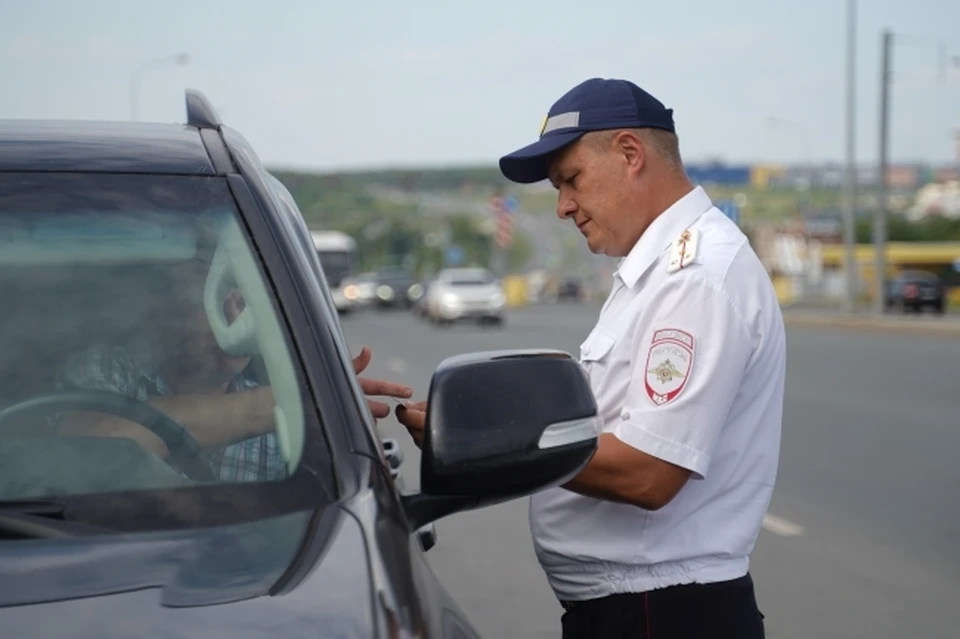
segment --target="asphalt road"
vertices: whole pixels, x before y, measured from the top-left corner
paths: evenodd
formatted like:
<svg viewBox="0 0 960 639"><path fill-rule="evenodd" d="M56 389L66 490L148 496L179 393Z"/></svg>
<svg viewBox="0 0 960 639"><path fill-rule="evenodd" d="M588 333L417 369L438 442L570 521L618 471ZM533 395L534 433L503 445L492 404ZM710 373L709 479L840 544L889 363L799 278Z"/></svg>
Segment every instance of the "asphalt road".
<svg viewBox="0 0 960 639"><path fill-rule="evenodd" d="M781 469L773 502L751 562L769 638L956 639L960 632L960 467L955 461L960 452L959 341L942 338L791 328L788 333L788 377ZM527 524L527 499L453 516L438 522L438 545L427 554L438 576L485 636L524 639L560 637L560 608L546 584L532 549ZM437 330L404 313L366 313L344 318L341 323L354 354L364 343L374 350L370 375L403 380L412 385L419 399L426 393L433 369L446 357L470 351L506 348L558 348L576 354L596 315L596 307L557 306L514 310L503 329L466 326ZM417 486L419 455L404 431L391 417L379 425L384 435L398 438L405 452L404 473L408 486Z"/></svg>

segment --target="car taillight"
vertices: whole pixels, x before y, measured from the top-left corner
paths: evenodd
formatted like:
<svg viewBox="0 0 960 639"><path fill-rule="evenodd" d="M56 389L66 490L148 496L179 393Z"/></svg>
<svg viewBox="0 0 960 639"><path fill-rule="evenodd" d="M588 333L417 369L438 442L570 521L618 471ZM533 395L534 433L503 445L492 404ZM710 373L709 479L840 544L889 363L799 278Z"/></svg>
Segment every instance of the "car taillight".
<svg viewBox="0 0 960 639"><path fill-rule="evenodd" d="M917 287L911 284L904 287L904 297L909 298L916 297L917 293Z"/></svg>

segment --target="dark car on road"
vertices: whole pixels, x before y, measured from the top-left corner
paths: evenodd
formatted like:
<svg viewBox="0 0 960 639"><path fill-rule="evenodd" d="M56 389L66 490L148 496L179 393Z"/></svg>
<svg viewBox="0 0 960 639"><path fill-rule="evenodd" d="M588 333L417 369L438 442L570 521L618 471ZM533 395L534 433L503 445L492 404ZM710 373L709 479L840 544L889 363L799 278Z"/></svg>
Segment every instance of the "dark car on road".
<svg viewBox="0 0 960 639"><path fill-rule="evenodd" d="M432 377L418 493L402 486L398 443L381 439L355 374L331 294L305 222L289 192L263 168L254 151L238 133L222 124L202 94L187 92L187 124L0 121L0 481L0 626L5 637L100 639L138 637L259 639L287 637L390 638L474 638L478 633L425 561L431 523L448 515L509 500L567 481L589 461L597 446L596 403L577 360L557 351L504 351L466 354L443 361ZM255 432L262 447L257 468L226 455L209 441L240 440ZM163 386L160 379L191 379L202 388L193 395ZM236 376L225 386L224 370Z"/></svg>
<svg viewBox="0 0 960 639"><path fill-rule="evenodd" d="M579 302L585 300L585 287L583 282L580 278L573 276L562 278L558 284L556 297L558 302L570 301Z"/></svg>
<svg viewBox="0 0 960 639"><path fill-rule="evenodd" d="M940 315L944 312L947 292L945 283L933 273L921 270L906 270L900 272L888 282L886 307L903 312L921 312L928 309Z"/></svg>
<svg viewBox="0 0 960 639"><path fill-rule="evenodd" d="M384 309L400 308L410 309L422 294L419 284L411 272L401 267L387 267L376 272L376 303L379 308Z"/></svg>

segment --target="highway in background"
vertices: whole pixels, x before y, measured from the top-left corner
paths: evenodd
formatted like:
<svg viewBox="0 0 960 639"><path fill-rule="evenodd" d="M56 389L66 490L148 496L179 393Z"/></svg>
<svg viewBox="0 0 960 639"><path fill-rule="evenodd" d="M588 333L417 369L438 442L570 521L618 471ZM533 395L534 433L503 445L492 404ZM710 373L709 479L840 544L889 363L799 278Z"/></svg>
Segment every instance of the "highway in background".
<svg viewBox="0 0 960 639"><path fill-rule="evenodd" d="M890 638L955 639L960 627L960 429L958 379L960 368L960 339L791 327L788 332L788 376L781 469L776 492L753 558L752 568L770 639ZM427 554L436 572L485 636L518 639L559 638L561 609L548 588L530 543L525 499L478 511L454 515L438 523L438 545ZM426 393L432 372L442 359L461 352L505 348L559 348L575 354L596 317L597 307L559 306L515 310L503 329L464 326L438 330L404 313L361 313L341 321L354 354L365 343L373 348L372 376L405 380L420 398ZM379 425L384 435L398 438L406 454L404 472L408 485L418 486L419 455L402 428L390 417Z"/></svg>

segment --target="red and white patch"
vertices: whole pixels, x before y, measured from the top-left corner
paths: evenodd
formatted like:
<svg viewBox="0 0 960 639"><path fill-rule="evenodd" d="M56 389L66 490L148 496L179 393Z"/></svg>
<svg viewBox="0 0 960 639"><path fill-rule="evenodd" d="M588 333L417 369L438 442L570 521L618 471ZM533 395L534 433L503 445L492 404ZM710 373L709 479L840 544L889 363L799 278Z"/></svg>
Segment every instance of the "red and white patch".
<svg viewBox="0 0 960 639"><path fill-rule="evenodd" d="M692 367L694 356L694 338L688 333L675 329L664 329L654 332L646 362L645 388L649 398L655 405L665 405L676 399L686 387Z"/></svg>

